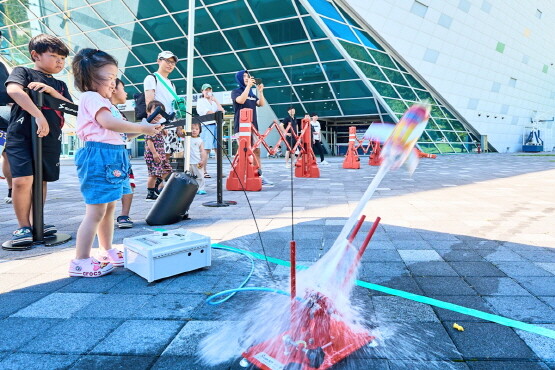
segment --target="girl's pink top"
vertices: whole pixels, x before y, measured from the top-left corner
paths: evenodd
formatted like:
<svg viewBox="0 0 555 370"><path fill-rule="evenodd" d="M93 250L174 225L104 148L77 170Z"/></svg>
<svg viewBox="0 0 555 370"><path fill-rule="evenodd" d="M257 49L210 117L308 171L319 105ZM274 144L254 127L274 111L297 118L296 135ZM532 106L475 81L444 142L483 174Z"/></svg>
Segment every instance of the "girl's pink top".
<svg viewBox="0 0 555 370"><path fill-rule="evenodd" d="M105 128L97 122L95 117L100 110L105 108L110 112L111 103L109 99L103 97L96 92L89 91L84 93L80 96L77 119L77 129L76 131L79 138L84 141L90 141L99 142L116 145L123 145L124 143L120 134L120 133Z"/></svg>

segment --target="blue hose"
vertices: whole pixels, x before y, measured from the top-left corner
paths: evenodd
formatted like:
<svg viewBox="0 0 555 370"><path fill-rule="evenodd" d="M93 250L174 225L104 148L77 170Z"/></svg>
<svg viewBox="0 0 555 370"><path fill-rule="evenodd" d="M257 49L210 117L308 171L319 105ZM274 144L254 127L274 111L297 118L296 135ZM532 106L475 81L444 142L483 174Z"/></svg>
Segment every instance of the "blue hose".
<svg viewBox="0 0 555 370"><path fill-rule="evenodd" d="M238 288L226 290L217 293L213 295L206 299L206 303L213 305L218 305L224 303L232 297L238 292L252 291L256 291L269 292L289 296L291 293L281 290L272 288L262 287L253 287L243 288L253 275L255 266L254 259L248 254L239 250L220 246L213 245L212 248L217 249L225 250L231 252L241 254L249 258L251 262L251 270L246 279L242 282ZM222 296L228 296L220 300L214 302L215 299ZM296 299L302 301L298 296Z"/></svg>

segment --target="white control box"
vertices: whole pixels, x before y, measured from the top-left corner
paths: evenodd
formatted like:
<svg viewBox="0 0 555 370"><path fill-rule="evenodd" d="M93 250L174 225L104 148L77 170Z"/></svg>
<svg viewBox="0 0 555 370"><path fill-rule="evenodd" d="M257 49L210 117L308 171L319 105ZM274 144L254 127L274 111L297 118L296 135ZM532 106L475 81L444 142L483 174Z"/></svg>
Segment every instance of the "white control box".
<svg viewBox="0 0 555 370"><path fill-rule="evenodd" d="M212 265L211 264L211 241L209 237L182 229L178 229L165 232L159 232L123 239L125 267L146 279L149 282Z"/></svg>

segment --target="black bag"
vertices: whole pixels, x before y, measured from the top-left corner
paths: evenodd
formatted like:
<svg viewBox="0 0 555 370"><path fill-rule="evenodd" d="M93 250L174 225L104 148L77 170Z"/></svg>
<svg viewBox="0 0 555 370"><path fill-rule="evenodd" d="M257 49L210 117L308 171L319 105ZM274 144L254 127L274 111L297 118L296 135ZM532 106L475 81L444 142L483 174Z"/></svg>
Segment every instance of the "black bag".
<svg viewBox="0 0 555 370"><path fill-rule="evenodd" d="M190 205L193 201L198 189L198 184L196 180L188 174L183 172L174 172L170 177L166 185L146 217L146 223L151 226L160 225L166 225L173 224L187 218Z"/></svg>
<svg viewBox="0 0 555 370"><path fill-rule="evenodd" d="M133 96L135 103L135 117L136 121L142 120L143 118L147 118L146 105L145 93L143 92L141 93L135 93ZM157 82L156 76L153 74L149 74L154 77L155 81Z"/></svg>

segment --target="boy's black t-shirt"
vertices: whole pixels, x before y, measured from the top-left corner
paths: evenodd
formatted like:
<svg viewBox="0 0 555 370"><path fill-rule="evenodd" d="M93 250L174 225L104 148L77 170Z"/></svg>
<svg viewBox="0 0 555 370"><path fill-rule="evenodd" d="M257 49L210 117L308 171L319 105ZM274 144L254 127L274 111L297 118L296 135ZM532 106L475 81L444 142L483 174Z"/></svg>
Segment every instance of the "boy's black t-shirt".
<svg viewBox="0 0 555 370"><path fill-rule="evenodd" d="M67 99L72 100L66 84L62 81L56 79L51 75L36 70L23 67L15 67L5 83L6 87L9 83L17 83L21 85L25 88L30 82L40 82L52 87ZM8 128L8 145L17 144L30 145L31 141L31 115L24 111L19 105L13 104L11 112L11 117ZM43 150L51 152L61 152L61 129L64 123L64 117L62 112L47 108L43 108L42 112L49 124L50 130L49 134L43 138ZM36 93L31 92L32 96Z"/></svg>
<svg viewBox="0 0 555 370"><path fill-rule="evenodd" d="M243 94L245 89L240 87L236 89L232 90L231 97L233 102L234 114L234 132L237 133L239 132L240 115L240 110L244 108L249 108L253 110L253 124L256 129L258 129L257 118L257 103L259 99L256 97L249 96L243 105L236 102L237 97Z"/></svg>
<svg viewBox="0 0 555 370"><path fill-rule="evenodd" d="M282 122L283 124L284 129L287 129L288 124L290 123L292 127L292 131L296 134L300 133L299 132L299 125L298 120L294 118L289 115L288 116L284 118Z"/></svg>

